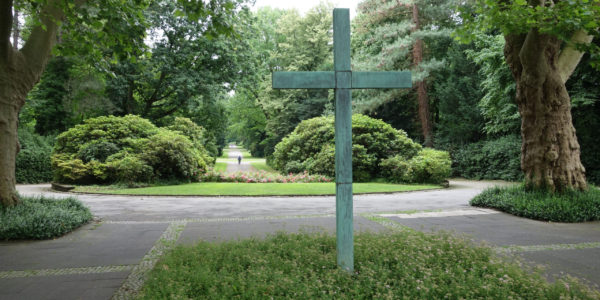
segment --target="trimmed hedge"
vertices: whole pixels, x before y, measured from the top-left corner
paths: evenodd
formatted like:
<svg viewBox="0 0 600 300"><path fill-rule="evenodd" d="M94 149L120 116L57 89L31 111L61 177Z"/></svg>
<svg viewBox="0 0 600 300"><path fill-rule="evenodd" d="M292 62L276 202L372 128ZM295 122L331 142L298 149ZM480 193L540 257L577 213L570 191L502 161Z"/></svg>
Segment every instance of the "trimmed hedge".
<svg viewBox="0 0 600 300"><path fill-rule="evenodd" d="M213 164L215 160L201 144L205 141L203 128L184 118L176 118L171 130L164 128L158 128L147 120L133 115L122 117L109 116L89 119L61 134L57 138L52 158L55 180L61 182L84 184L121 182L129 184L159 180L172 180L197 181L200 174L207 170L207 166Z"/></svg>
<svg viewBox="0 0 600 300"><path fill-rule="evenodd" d="M470 204L474 206L495 208L514 215L543 221L562 222L583 222L600 220L600 189L592 187L587 191L574 191L572 190L559 193L552 193L548 191L538 190L529 190L522 186L516 187L495 187L486 190L471 200Z"/></svg>
<svg viewBox="0 0 600 300"><path fill-rule="evenodd" d="M395 182L442 182L449 174L450 158L446 152L431 150L423 150L421 146L410 139L404 131L395 129L385 122L362 115L356 114L352 116L353 167L353 181L369 181L374 178L383 177ZM335 159L334 120L333 116L315 118L303 121L287 136L276 146L271 163L275 169L285 173L298 173L306 171L312 174L319 174L335 177ZM409 162L413 169L406 170Z"/></svg>
<svg viewBox="0 0 600 300"><path fill-rule="evenodd" d="M53 140L53 137L43 137L32 132L32 129L28 128L19 128L18 135L21 146L21 150L16 157L16 166L15 173L17 183L37 183L50 182L52 179L51 156Z"/></svg>
<svg viewBox="0 0 600 300"><path fill-rule="evenodd" d="M521 145L521 139L517 136L512 135L503 137L493 140L483 141L466 145L458 150L452 152L453 166L453 175L471 179L497 179L511 181L519 181L523 180L523 175L520 167Z"/></svg>
<svg viewBox="0 0 600 300"><path fill-rule="evenodd" d="M70 232L91 220L92 216L91 211L75 198L70 198L62 199L21 197L21 203L13 207L4 208L0 206L0 240L31 239L48 239L58 237Z"/></svg>

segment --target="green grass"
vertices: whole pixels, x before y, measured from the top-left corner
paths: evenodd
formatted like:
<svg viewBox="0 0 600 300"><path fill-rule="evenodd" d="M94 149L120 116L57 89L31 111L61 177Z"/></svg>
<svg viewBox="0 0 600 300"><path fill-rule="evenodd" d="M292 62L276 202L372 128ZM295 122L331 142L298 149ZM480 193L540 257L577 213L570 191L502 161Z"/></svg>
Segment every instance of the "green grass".
<svg viewBox="0 0 600 300"><path fill-rule="evenodd" d="M448 234L426 234L410 230L387 234L362 233L355 236L355 272L350 275L336 267L336 248L335 237L323 234L278 234L262 239L251 239L220 243L201 242L193 246L179 246L162 257L150 274L141 291L140 299L356 299L570 299L598 299L600 294L569 278L550 284L539 273L526 271L520 265L498 258L490 248L475 247L468 241L455 238Z"/></svg>
<svg viewBox="0 0 600 300"><path fill-rule="evenodd" d="M251 165L258 171L264 171L272 173L278 173L278 172L266 164L266 161L260 161L256 162L252 162Z"/></svg>
<svg viewBox="0 0 600 300"><path fill-rule="evenodd" d="M227 164L228 163L219 161L215 163L214 170L220 172L225 172L227 168Z"/></svg>
<svg viewBox="0 0 600 300"><path fill-rule="evenodd" d="M21 203L17 206L6 208L0 207L0 240L33 239L48 239L61 236L73 230L90 221L92 217L91 212L79 201L74 198L59 199L43 198L21 197Z"/></svg>
<svg viewBox="0 0 600 300"><path fill-rule="evenodd" d="M89 186L79 186L74 190L81 192L94 192L112 194L158 195L227 195L236 196L279 195L331 195L335 194L335 183L221 183L206 182L204 183L196 183L166 186L158 186L139 188L124 188ZM396 192L421 190L439 188L441 186L433 185L411 185L391 184L369 183L354 183L353 188L354 194L367 193Z"/></svg>
<svg viewBox="0 0 600 300"><path fill-rule="evenodd" d="M470 204L474 206L495 208L514 215L539 220L557 222L580 222L600 220L600 189L594 187L590 187L589 191L584 192L576 191L569 191L553 194L546 191L531 191L527 190L522 186L514 187L495 187L486 190L471 200Z"/></svg>

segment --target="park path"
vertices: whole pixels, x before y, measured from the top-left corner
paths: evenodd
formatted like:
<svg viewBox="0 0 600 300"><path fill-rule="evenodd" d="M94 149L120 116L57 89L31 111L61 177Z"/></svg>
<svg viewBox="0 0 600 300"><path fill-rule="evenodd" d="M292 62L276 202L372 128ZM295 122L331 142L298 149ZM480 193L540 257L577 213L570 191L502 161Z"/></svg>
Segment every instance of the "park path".
<svg viewBox="0 0 600 300"><path fill-rule="evenodd" d="M249 237L260 237L274 232L323 231L335 234L335 197L162 197L95 195L75 195L90 208L96 219L91 223L61 238L43 241L0 242L0 299L132 299L162 254L176 244L193 244L199 240L218 241ZM494 181L451 180L449 189L402 193L354 196L354 223L356 232L365 231L384 232L408 227L423 231L448 230L467 235L475 241L484 241L497 251L523 258L527 263L548 265L546 275L551 276L566 273L577 277L591 284L600 284L600 222L569 224L541 222L517 217L493 210L470 207L467 201L487 187L509 183ZM18 185L20 195L41 195L57 197L68 197L74 194L53 192L48 185Z"/></svg>
<svg viewBox="0 0 600 300"><path fill-rule="evenodd" d="M226 173L245 172L253 172L257 170L248 162L243 160L243 156L240 165L237 161L238 156L242 156L241 148L237 148L234 144L229 146L228 158L237 160L233 162L229 161L228 160L227 165Z"/></svg>

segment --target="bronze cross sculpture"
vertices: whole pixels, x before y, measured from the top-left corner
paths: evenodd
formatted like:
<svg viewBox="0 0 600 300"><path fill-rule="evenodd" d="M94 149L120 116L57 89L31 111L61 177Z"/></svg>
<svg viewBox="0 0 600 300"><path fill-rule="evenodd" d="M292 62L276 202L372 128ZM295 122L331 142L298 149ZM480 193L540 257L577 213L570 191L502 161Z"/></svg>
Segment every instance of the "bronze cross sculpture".
<svg viewBox="0 0 600 300"><path fill-rule="evenodd" d="M354 268L353 227L352 172L352 108L351 89L359 89L376 88L380 89L399 88L412 88L411 71L393 72L352 72L350 54L350 26L349 9L335 8L333 14L334 72L274 72L272 76L272 84L274 89L335 89L335 163L336 185L336 211L337 263L342 269L352 272Z"/></svg>

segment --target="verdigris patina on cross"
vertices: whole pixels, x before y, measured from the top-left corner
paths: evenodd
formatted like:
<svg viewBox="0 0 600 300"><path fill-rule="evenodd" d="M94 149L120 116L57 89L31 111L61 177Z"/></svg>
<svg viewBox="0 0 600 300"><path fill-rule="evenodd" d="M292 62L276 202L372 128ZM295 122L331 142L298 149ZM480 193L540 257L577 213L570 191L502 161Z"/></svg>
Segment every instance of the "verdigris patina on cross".
<svg viewBox="0 0 600 300"><path fill-rule="evenodd" d="M352 127L351 122L352 110L351 89L392 88L412 88L411 75L410 71L396 72L352 72L350 56L350 26L349 9L335 8L333 14L334 72L274 72L272 78L273 89L335 89L335 163L336 185L336 225L337 247L337 263L343 269L350 271L354 270L353 223L352 176Z"/></svg>

